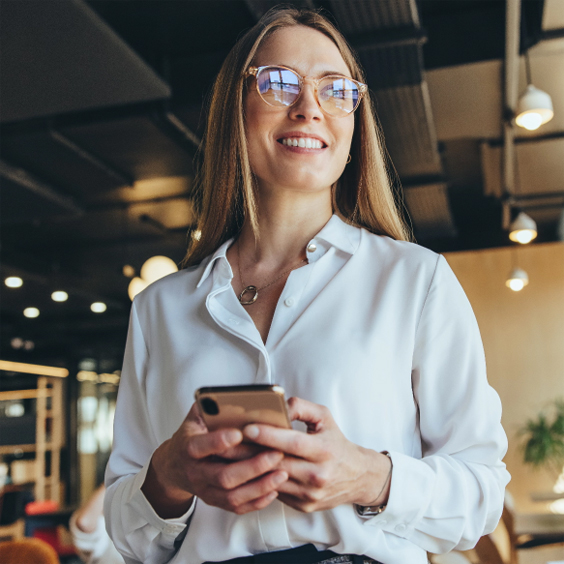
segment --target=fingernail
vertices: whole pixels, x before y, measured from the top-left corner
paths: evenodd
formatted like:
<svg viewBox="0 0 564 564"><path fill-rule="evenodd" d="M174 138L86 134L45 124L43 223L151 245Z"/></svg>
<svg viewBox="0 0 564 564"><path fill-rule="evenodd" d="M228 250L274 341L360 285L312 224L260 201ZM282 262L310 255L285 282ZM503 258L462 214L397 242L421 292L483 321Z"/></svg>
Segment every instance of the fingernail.
<svg viewBox="0 0 564 564"><path fill-rule="evenodd" d="M233 443L233 444L237 443L241 441L241 435L240 431L236 430L230 430L226 432L225 436L225 440L229 443Z"/></svg>
<svg viewBox="0 0 564 564"><path fill-rule="evenodd" d="M288 475L286 472L282 472L275 475L274 480L275 485L279 485L288 480Z"/></svg>
<svg viewBox="0 0 564 564"><path fill-rule="evenodd" d="M258 437L259 433L259 428L255 425L249 425L244 428L244 433L248 438L252 439L256 439Z"/></svg>
<svg viewBox="0 0 564 564"><path fill-rule="evenodd" d="M273 452L269 452L266 456L268 461L273 464L278 463L283 457L282 453L278 452L279 451L275 451Z"/></svg>

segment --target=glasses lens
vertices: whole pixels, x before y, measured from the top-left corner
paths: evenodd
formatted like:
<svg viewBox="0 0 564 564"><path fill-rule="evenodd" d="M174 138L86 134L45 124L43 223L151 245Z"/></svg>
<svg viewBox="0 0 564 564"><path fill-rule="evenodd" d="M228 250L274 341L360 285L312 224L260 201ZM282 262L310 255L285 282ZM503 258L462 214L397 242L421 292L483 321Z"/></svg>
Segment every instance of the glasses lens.
<svg viewBox="0 0 564 564"><path fill-rule="evenodd" d="M322 108L329 114L335 116L342 116L347 115L354 111L358 105L360 93L357 84L344 77L328 77L320 82L318 90L319 102Z"/></svg>
<svg viewBox="0 0 564 564"><path fill-rule="evenodd" d="M258 73L257 78L258 89L263 99L269 104L273 106L288 106L294 103L298 97L300 92L299 78L295 73L290 70L276 67L267 67Z"/></svg>

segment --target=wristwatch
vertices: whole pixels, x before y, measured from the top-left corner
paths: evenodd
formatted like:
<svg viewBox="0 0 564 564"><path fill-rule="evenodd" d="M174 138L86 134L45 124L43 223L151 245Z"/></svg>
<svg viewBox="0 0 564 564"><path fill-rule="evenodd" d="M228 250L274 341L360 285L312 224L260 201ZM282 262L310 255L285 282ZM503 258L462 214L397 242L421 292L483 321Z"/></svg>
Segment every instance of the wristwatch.
<svg viewBox="0 0 564 564"><path fill-rule="evenodd" d="M362 506L355 504L355 509L357 513L360 517L370 517L375 516L380 514L384 511L388 504L379 505L375 506Z"/></svg>
<svg viewBox="0 0 564 564"><path fill-rule="evenodd" d="M366 518L376 516L382 513L386 508L388 504L375 505L369 506L365 506L354 504L355 509L358 516ZM386 486L391 476L393 464L392 464L388 475L380 493L381 494ZM381 454L385 454L390 460L391 463L392 461L390 454L386 451L382 451Z"/></svg>

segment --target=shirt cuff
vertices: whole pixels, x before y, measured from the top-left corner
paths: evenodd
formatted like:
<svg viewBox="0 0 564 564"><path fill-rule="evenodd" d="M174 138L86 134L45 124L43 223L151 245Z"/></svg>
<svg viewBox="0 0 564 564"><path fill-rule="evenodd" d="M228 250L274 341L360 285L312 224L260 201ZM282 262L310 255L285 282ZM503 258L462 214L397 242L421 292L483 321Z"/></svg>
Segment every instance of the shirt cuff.
<svg viewBox="0 0 564 564"><path fill-rule="evenodd" d="M105 529L105 523L103 515L99 516L95 530L90 532L82 531L77 524L77 512L75 511L72 515L69 521L69 530L72 536L73 543L79 554L82 559L89 561L100 556L108 547L110 540Z"/></svg>
<svg viewBox="0 0 564 564"><path fill-rule="evenodd" d="M386 509L380 514L361 521L363 526L371 526L381 528L403 538L408 538L413 530L413 523L418 520L422 511L429 503L433 491L434 477L434 472L429 466L420 460L398 452L389 451L393 466L390 493Z"/></svg>
<svg viewBox="0 0 564 564"><path fill-rule="evenodd" d="M161 518L156 512L145 496L141 488L145 480L148 469L151 461L152 456L145 465L136 475L131 485L129 498L127 502L146 522L166 536L171 536L175 538L185 530L188 522L195 509L197 499L195 495L188 511L181 516L176 518L166 519Z"/></svg>

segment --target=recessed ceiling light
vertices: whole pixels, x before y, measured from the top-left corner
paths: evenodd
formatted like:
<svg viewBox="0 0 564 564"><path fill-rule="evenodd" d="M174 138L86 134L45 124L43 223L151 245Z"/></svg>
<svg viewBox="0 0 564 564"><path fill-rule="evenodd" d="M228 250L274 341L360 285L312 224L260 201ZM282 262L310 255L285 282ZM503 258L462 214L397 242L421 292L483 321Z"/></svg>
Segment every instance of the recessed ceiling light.
<svg viewBox="0 0 564 564"><path fill-rule="evenodd" d="M105 303L101 302L95 302L91 304L90 308L92 312L97 313L102 313L106 311L107 307Z"/></svg>
<svg viewBox="0 0 564 564"><path fill-rule="evenodd" d="M7 287L14 288L18 288L22 286L23 285L23 281L20 277L14 276L10 276L5 279L5 284Z"/></svg>
<svg viewBox="0 0 564 564"><path fill-rule="evenodd" d="M68 300L68 293L64 291L60 290L52 293L51 296L52 300L56 302L64 302Z"/></svg>
<svg viewBox="0 0 564 564"><path fill-rule="evenodd" d="M29 308L25 308L23 313L25 317L30 318L35 318L39 316L40 312L38 308L34 307L27 307Z"/></svg>

